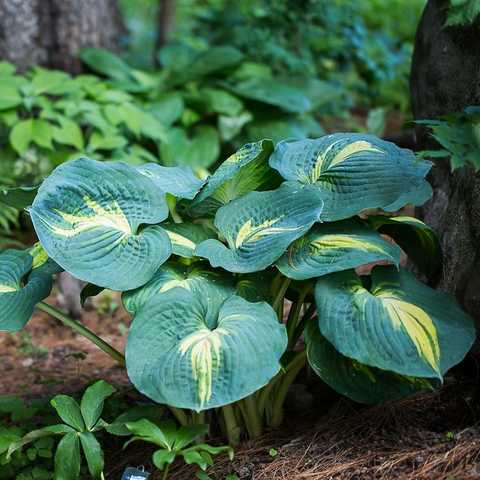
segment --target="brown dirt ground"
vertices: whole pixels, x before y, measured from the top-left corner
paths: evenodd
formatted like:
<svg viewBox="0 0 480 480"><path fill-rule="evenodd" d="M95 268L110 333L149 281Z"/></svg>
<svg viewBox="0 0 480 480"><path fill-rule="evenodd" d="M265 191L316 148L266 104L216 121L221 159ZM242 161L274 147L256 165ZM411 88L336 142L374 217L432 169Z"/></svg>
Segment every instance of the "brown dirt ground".
<svg viewBox="0 0 480 480"><path fill-rule="evenodd" d="M309 480L332 479L358 480L369 479L432 479L437 480L480 479L480 398L474 394L479 385L451 381L439 392L415 397L391 404L373 407L361 407L341 398L327 404L316 401L314 410L288 418L281 429L269 432L259 439L244 443L237 448L234 463L220 457L210 475L217 480L224 480L227 474L234 473L242 480ZM0 394L25 394L36 396L79 391L93 379L102 378L128 390L129 384L127 376L102 352L43 313L37 313L25 328L26 334L0 334L0 358L2 365L2 375L0 379ZM100 315L95 311L86 312L82 319L83 323L118 349L123 350L129 318L120 307L111 314ZM151 469L151 450L138 444L127 452L119 450L118 445L107 453L107 480L119 480L124 466L142 464ZM170 479L175 480L190 480L194 478L193 470L180 464L174 466ZM278 452L273 458L268 452L273 448ZM154 475L152 480L159 480L158 475ZM47 301L54 302L53 296Z"/></svg>

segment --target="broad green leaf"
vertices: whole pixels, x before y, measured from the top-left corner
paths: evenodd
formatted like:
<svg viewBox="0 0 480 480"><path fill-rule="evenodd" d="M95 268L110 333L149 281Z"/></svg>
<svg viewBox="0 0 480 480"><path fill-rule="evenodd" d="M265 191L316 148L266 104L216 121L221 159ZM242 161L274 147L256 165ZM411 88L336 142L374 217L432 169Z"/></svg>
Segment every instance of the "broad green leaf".
<svg viewBox="0 0 480 480"><path fill-rule="evenodd" d="M32 119L24 120L19 122L14 126L10 132L9 137L10 143L12 147L19 155L23 155L27 150L30 144L33 140L32 123Z"/></svg>
<svg viewBox="0 0 480 480"><path fill-rule="evenodd" d="M158 469L163 470L166 466L172 464L176 457L176 452L167 450L157 450L153 455L152 459L154 464Z"/></svg>
<svg viewBox="0 0 480 480"><path fill-rule="evenodd" d="M395 245L382 238L376 231L359 221L353 220L347 220L338 222L315 225L308 233L291 244L286 252L277 262L277 267L285 276L297 280L303 280L317 277L339 271L346 270L370 263L379 261L391 263L399 267L401 250Z"/></svg>
<svg viewBox="0 0 480 480"><path fill-rule="evenodd" d="M32 315L36 304L45 298L49 295L52 287L52 277L41 268L33 269L33 258L28 252L15 250L6 250L0 253L0 331L17 331L24 327Z"/></svg>
<svg viewBox="0 0 480 480"><path fill-rule="evenodd" d="M80 440L87 463L89 472L93 479L103 479L104 459L103 451L98 441L92 432L82 432L79 436Z"/></svg>
<svg viewBox="0 0 480 480"><path fill-rule="evenodd" d="M80 432L85 430L85 425L80 408L76 400L69 396L65 395L57 395L51 399L50 403L55 409L62 420L68 425L74 428Z"/></svg>
<svg viewBox="0 0 480 480"><path fill-rule="evenodd" d="M185 450L187 451L182 451L181 454L183 456L185 463L198 465L202 470L206 470L209 465L209 463L198 451L194 450Z"/></svg>
<svg viewBox="0 0 480 480"><path fill-rule="evenodd" d="M0 188L0 201L5 204L17 209L20 210L24 209L32 204L33 200L34 200L38 190L38 186L33 186L31 187L26 187Z"/></svg>
<svg viewBox="0 0 480 480"><path fill-rule="evenodd" d="M78 433L69 433L63 437L57 448L55 456L55 473L54 480L77 480L80 475L81 458L80 455L80 445Z"/></svg>
<svg viewBox="0 0 480 480"><path fill-rule="evenodd" d="M183 265L171 262L166 262L155 274L149 282L139 289L125 292L122 297L126 310L133 314L139 311L146 302L174 288L178 287L191 292L195 295L210 299L206 312L207 319L217 316L218 310L225 299L234 294L235 290L229 277L217 271L208 270L204 265L198 263L188 267Z"/></svg>
<svg viewBox="0 0 480 480"><path fill-rule="evenodd" d="M362 364L339 353L321 334L315 321L308 323L305 335L308 361L311 367L320 378L338 392L360 403L373 404L397 399L423 391L434 389L431 381L423 378L408 377Z"/></svg>
<svg viewBox="0 0 480 480"><path fill-rule="evenodd" d="M212 214L222 206L254 190L267 186L271 186L272 178L276 178L275 173L269 168L268 158L273 151L273 143L269 140L262 141L245 145L221 164L208 179L206 184L194 200L189 208L189 212L198 215Z"/></svg>
<svg viewBox="0 0 480 480"><path fill-rule="evenodd" d="M27 150L31 142L35 142L38 146L49 149L53 149L52 142L54 130L54 126L47 121L42 119L29 119L21 121L14 126L10 133L10 142L15 151L20 155L23 155Z"/></svg>
<svg viewBox="0 0 480 480"><path fill-rule="evenodd" d="M232 272L247 273L265 269L281 256L287 247L295 240L305 234L320 217L322 211L323 203L320 192L316 189L305 189L295 185L284 184L276 190L263 192L251 192L245 196L231 202L217 211L215 218L215 226L226 239L229 248L217 240L206 240L197 246L196 255L208 259L213 267L221 267Z"/></svg>
<svg viewBox="0 0 480 480"><path fill-rule="evenodd" d="M67 425L61 424L56 424L58 425L53 425L29 432L17 441L10 444L8 448L7 455L8 460L14 452L22 448L26 445L30 443L35 442L42 438L49 437L53 435L65 435L71 433L76 433L76 430L71 427Z"/></svg>
<svg viewBox="0 0 480 480"><path fill-rule="evenodd" d="M184 103L181 95L170 92L169 93L155 101L148 104L147 108L152 115L156 118L166 127L170 126L181 117L184 109Z"/></svg>
<svg viewBox="0 0 480 480"><path fill-rule="evenodd" d="M168 235L172 245L172 253L185 258L191 258L195 256L195 250L198 244L207 239L216 238L216 234L213 230L202 224L186 223L164 223L162 226Z"/></svg>
<svg viewBox="0 0 480 480"><path fill-rule="evenodd" d="M91 69L116 80L131 80L131 68L118 56L106 50L93 48L86 48L81 51L80 56L83 62L87 64Z"/></svg>
<svg viewBox="0 0 480 480"><path fill-rule="evenodd" d="M185 131L179 128L174 128L170 129L166 143L162 143L160 147L162 163L168 166L189 166L195 169L203 168L206 169L216 162L220 153L220 146L218 134L215 128L208 126L201 126L194 129L190 139Z"/></svg>
<svg viewBox="0 0 480 480"><path fill-rule="evenodd" d="M104 134L97 131L94 131L91 136L89 141L87 151L94 152L98 150L112 150L124 147L128 143L125 137L118 135L114 133L106 133Z"/></svg>
<svg viewBox="0 0 480 480"><path fill-rule="evenodd" d="M209 431L209 426L205 424L198 424L194 425L181 426L176 433L174 447L177 451L183 449L190 444L200 437L207 435Z"/></svg>
<svg viewBox="0 0 480 480"><path fill-rule="evenodd" d="M113 290L126 290L139 287L148 281L171 253L171 244L167 234L160 226L153 225L167 219L168 209L164 196L151 180L141 174L134 168L122 163L102 163L85 157L65 163L57 168L42 184L30 211L33 224L40 241L50 257L77 278Z"/></svg>
<svg viewBox="0 0 480 480"><path fill-rule="evenodd" d="M173 446L173 442L163 431L161 427L157 425L146 419L141 419L134 422L128 422L127 427L135 436L145 441L153 443L161 447L166 448L170 450Z"/></svg>
<svg viewBox="0 0 480 480"><path fill-rule="evenodd" d="M166 167L153 163L149 163L136 168L138 172L147 177L160 189L165 193L169 193L178 198L193 199L205 182L194 175L192 169L188 167Z"/></svg>
<svg viewBox="0 0 480 480"><path fill-rule="evenodd" d="M66 117L59 117L60 126L54 128L53 133L53 138L56 142L61 144L70 145L74 147L79 151L83 150L84 146L83 140L83 136L80 128L76 122Z"/></svg>
<svg viewBox="0 0 480 480"><path fill-rule="evenodd" d="M206 51L200 53L193 57L190 54L190 59L188 62L187 68L183 68L176 55L172 63L169 62L169 66L172 70L168 81L172 85L182 84L190 80L197 80L202 77L224 70L231 68L239 64L243 58L243 54L237 49L229 46L211 46ZM165 55L162 55L162 59L165 60Z"/></svg>
<svg viewBox="0 0 480 480"><path fill-rule="evenodd" d="M198 295L181 288L175 288L150 300L139 309L133 321L129 335L126 352L128 374L137 389L157 402L199 411L228 404L245 397L262 387L280 370L279 360L287 345L285 325L280 324L273 309L266 303L250 303L237 296L229 297L221 306L218 316L209 318L207 313L213 301L204 295Z"/></svg>
<svg viewBox="0 0 480 480"><path fill-rule="evenodd" d="M417 205L424 203L431 194L431 188L424 178L431 167L431 163L417 160L411 151L399 148L392 143L381 140L371 135L339 133L325 136L315 140L284 141L278 144L274 153L270 158L270 165L279 171L286 180L296 181L313 187L321 192L325 203L322 219L326 221L334 221L351 217L364 210L378 208L388 211L395 211L410 203Z"/></svg>
<svg viewBox="0 0 480 480"><path fill-rule="evenodd" d="M235 116L239 115L243 108L243 103L235 96L225 90L214 88L206 88L200 91L200 94L206 103L209 111L230 116Z"/></svg>
<svg viewBox="0 0 480 480"><path fill-rule="evenodd" d="M395 217L377 216L369 216L368 220L373 227L381 233L389 236L395 240L395 241L422 272L428 276L435 274L438 270L442 262L442 252L439 240L434 230L423 222L415 218L402 216Z"/></svg>
<svg viewBox="0 0 480 480"><path fill-rule="evenodd" d="M319 278L315 290L315 295L321 333L340 353L363 364L408 376L440 378L451 367L462 360L474 341L475 335L472 319L460 309L453 297L431 289L415 279L411 273L402 269L398 272L394 267L375 267L372 272L370 290L366 289L354 271L338 272Z"/></svg>
<svg viewBox="0 0 480 480"><path fill-rule="evenodd" d="M243 81L233 86L227 85L229 89L241 97L253 100L277 107L287 112L296 113L303 113L311 110L312 105L310 100L301 90L274 79L258 78L253 78Z"/></svg>
<svg viewBox="0 0 480 480"><path fill-rule="evenodd" d="M85 390L81 402L81 411L85 424L87 430L91 430L94 428L102 413L105 399L117 391L113 386L103 380L99 380Z"/></svg>
<svg viewBox="0 0 480 480"><path fill-rule="evenodd" d="M34 95L49 94L57 95L68 92L70 90L74 87L74 83L72 83L70 76L64 72L38 68L33 75L31 82Z"/></svg>
<svg viewBox="0 0 480 480"><path fill-rule="evenodd" d="M128 436L132 434L125 424L130 422L134 422L142 419L146 419L156 424L160 422L165 412L163 407L156 405L144 405L146 404L133 407L121 414L111 423L104 428L111 434L119 436Z"/></svg>
<svg viewBox="0 0 480 480"><path fill-rule="evenodd" d="M224 142L229 142L240 133L244 126L253 120L253 116L249 111L245 111L240 114L236 116L231 116L219 115L218 120L218 129L221 137Z"/></svg>
<svg viewBox="0 0 480 480"><path fill-rule="evenodd" d="M20 105L22 102L22 98L17 87L13 85L2 85L0 89L0 110L5 110Z"/></svg>

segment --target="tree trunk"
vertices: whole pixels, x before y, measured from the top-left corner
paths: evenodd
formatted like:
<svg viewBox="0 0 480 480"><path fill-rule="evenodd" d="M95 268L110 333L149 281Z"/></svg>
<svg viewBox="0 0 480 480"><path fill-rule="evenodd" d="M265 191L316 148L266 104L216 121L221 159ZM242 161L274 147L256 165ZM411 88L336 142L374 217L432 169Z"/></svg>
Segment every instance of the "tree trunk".
<svg viewBox="0 0 480 480"><path fill-rule="evenodd" d="M480 22L470 26L444 28L446 0L429 0L417 31L411 76L411 86L412 108L415 119L432 119L450 113L460 112L467 106L480 104ZM451 173L449 163L444 160L436 160L430 176L434 191L433 197L423 209L425 221L437 230L441 238L444 254L443 270L437 278L430 279L431 283L440 288L455 294L466 310L480 321L480 177L468 166ZM417 149L435 148L426 131L420 127L417 131Z"/></svg>
<svg viewBox="0 0 480 480"><path fill-rule="evenodd" d="M85 47L100 47L115 51L118 47L120 38L125 33L116 0L0 0L0 58L15 63L22 72L34 65L40 65L64 70L74 73L81 72L81 63L78 57L79 50Z"/></svg>

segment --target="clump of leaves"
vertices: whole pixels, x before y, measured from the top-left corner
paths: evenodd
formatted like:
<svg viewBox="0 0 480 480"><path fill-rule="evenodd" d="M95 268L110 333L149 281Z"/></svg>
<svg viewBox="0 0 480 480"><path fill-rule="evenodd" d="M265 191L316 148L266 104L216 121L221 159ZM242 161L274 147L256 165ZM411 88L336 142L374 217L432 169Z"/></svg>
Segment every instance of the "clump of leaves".
<svg viewBox="0 0 480 480"><path fill-rule="evenodd" d="M213 446L198 441L204 437L208 432L208 425L204 425L200 424L177 427L173 422L168 421L157 425L146 419L142 419L135 422L128 422L126 426L134 436L124 445L126 446L132 442L139 440L151 443L160 447L153 455L152 459L155 466L163 472L162 480L168 478L169 467L177 458L182 457L187 464L197 465L203 472L215 463L212 457L226 452L232 461L234 453L232 448L228 446ZM205 478L202 475L197 478Z"/></svg>
<svg viewBox="0 0 480 480"><path fill-rule="evenodd" d="M407 204L422 205L433 193L425 178L432 164L417 159L412 152L368 134L335 133L315 139L285 140L275 145L268 139L244 145L204 179L187 166L167 167L152 163L138 166L79 158L61 165L41 184L29 210L40 243L33 251L8 251L0 254L0 307L11 315L0 315L0 329L19 330L28 320L36 305L75 328L127 368L129 377L138 390L158 403L168 405L185 426L191 412L215 411L221 414L218 423L233 444L243 430L255 438L266 424L277 426L283 418L283 405L289 388L306 363L333 389L361 403L379 403L437 387L450 367L462 360L476 337L472 320L451 297L426 286L400 265L401 248L424 274L435 272L441 265L440 247L433 230L415 218L390 216ZM121 291L125 308L134 317L129 329L125 360L119 352L42 301L50 291L52 274L61 267L77 277L98 287L90 289L97 293L103 288ZM375 264L366 276L357 274L359 267ZM286 301L293 302L288 315L283 315ZM297 344L303 334L306 346ZM384 215L365 215L373 211Z"/></svg>
<svg viewBox="0 0 480 480"><path fill-rule="evenodd" d="M476 0L449 0L449 5L447 13L447 19L445 25L448 26L456 26L469 25L475 22L480 14L480 3Z"/></svg>
<svg viewBox="0 0 480 480"><path fill-rule="evenodd" d="M425 120L417 121L418 124L424 125L430 129L432 137L438 142L442 149L425 151L420 153L423 157L432 158L444 158L449 157L450 161L451 169L455 170L466 165L471 165L477 172L480 167L480 107L467 107L465 111L459 114L448 115L437 120Z"/></svg>
<svg viewBox="0 0 480 480"><path fill-rule="evenodd" d="M108 424L101 419L104 401L115 392L115 388L103 381L98 381L86 389L79 405L74 398L66 395L57 395L51 400L51 404L56 410L58 415L64 423L48 426L28 433L19 439L10 443L6 457L8 461L16 451L22 450L26 445L34 444L27 451L27 456L40 441L44 442L54 436L62 437L56 448L55 457L55 478L66 480L75 480L80 477L81 467L81 457L80 448L82 448L91 477L96 479L103 478L104 461L102 448L96 437L96 433L104 429Z"/></svg>

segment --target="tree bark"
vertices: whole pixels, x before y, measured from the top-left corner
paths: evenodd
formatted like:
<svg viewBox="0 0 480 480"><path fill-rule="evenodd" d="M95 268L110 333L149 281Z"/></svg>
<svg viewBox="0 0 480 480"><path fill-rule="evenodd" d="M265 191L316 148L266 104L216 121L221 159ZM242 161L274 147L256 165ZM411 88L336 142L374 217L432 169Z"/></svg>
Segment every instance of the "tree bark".
<svg viewBox="0 0 480 480"><path fill-rule="evenodd" d="M413 58L411 77L411 94L414 119L433 119L446 114L460 112L469 105L480 105L480 21L473 25L461 27L444 27L447 3L443 0L429 0L418 28ZM433 285L454 294L467 311L479 321L480 317L480 178L471 167L464 167L452 173L448 161L437 160L429 177L434 189L434 196L423 209L424 220L438 231L440 236L444 254L443 270L437 278L429 279ZM417 132L417 149L435 148L434 143L424 128L418 127Z"/></svg>
<svg viewBox="0 0 480 480"><path fill-rule="evenodd" d="M81 49L87 47L100 47L117 51L121 37L125 32L116 0L0 0L0 58L16 64L21 72L35 65L57 68L79 74L82 66L77 54Z"/></svg>

